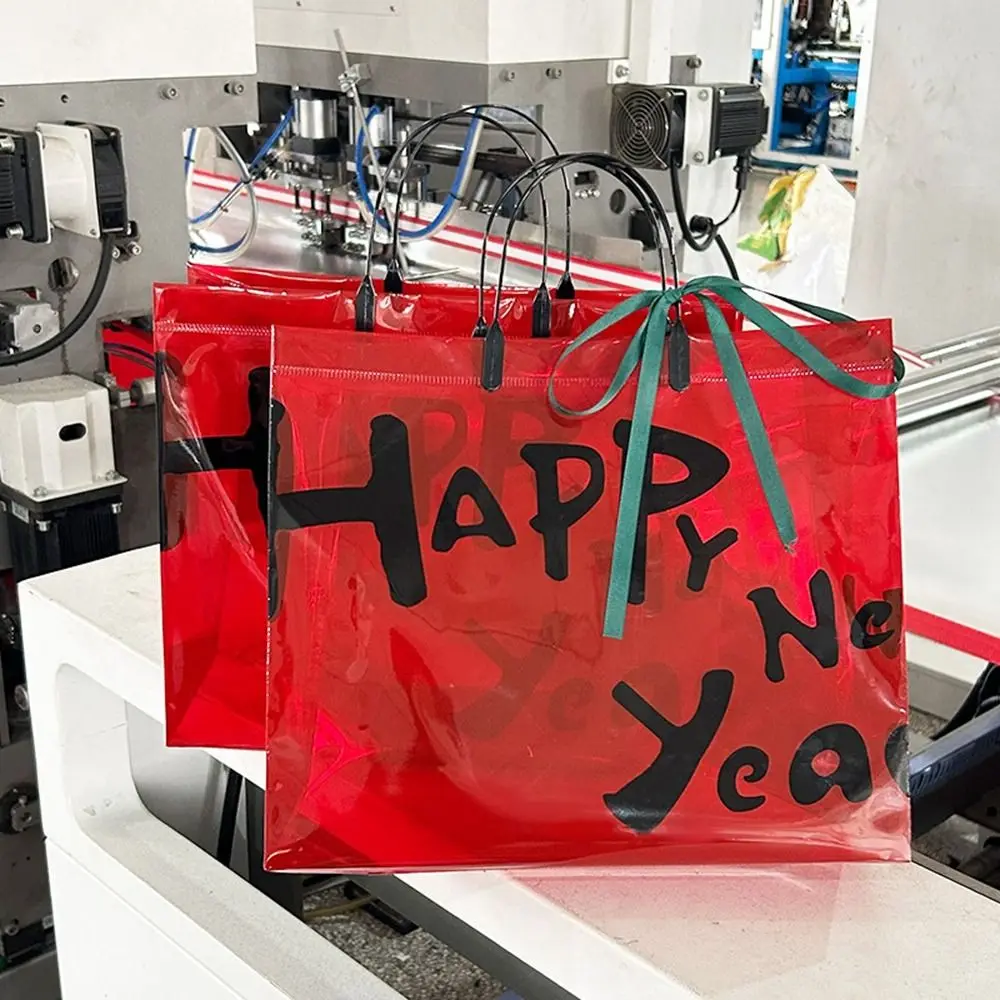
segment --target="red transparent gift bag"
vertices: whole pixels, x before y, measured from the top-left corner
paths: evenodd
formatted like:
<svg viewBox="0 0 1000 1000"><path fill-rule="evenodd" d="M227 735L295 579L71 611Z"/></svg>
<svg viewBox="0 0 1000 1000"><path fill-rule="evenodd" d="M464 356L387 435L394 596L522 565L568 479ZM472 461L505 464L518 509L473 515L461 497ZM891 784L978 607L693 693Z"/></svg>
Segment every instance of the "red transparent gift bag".
<svg viewBox="0 0 1000 1000"><path fill-rule="evenodd" d="M161 286L155 290L154 335L160 370L162 579L167 745L260 749L264 742L267 563L265 520L271 325L282 320L315 327L327 326L335 315L340 293L290 295L211 287Z"/></svg>
<svg viewBox="0 0 1000 1000"><path fill-rule="evenodd" d="M907 703L901 627L901 570L891 324L821 324L796 331L755 311L751 321L798 340L727 324L687 323L691 386L674 389L676 331L663 341L669 378L643 356L638 379L627 378L677 299L652 295L638 333L624 322L635 302L615 309L592 340L505 339L499 383L485 388L489 343L469 339L462 325L437 338L332 332L318 341L308 330L276 328L272 418L272 555L266 852L272 870L400 871L521 866L899 860L909 857L909 816L903 778ZM738 298L731 286L710 281L699 288Z"/></svg>
<svg viewBox="0 0 1000 1000"><path fill-rule="evenodd" d="M156 347L161 356L162 490L162 580L168 745L264 749L267 563L266 514L267 419L272 324L284 322L311 329L318 340L331 328L355 328L357 279L204 268L192 273L193 285L158 287L154 310ZM406 294L388 295L377 282L376 330L383 333L411 332L432 337L457 320L471 337L480 309L477 288L421 285ZM549 323L552 336L576 335L624 298L621 293L580 291L573 301L554 301ZM511 337L530 338L535 330L535 288L504 292L499 313ZM495 292L487 289L484 300L490 316L495 304ZM227 279L222 288L199 283Z"/></svg>

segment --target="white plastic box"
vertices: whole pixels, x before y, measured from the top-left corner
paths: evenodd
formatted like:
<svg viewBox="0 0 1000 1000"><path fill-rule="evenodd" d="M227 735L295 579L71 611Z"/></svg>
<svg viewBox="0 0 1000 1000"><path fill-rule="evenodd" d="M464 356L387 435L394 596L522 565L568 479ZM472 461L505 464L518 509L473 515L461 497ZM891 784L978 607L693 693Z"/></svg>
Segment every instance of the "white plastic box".
<svg viewBox="0 0 1000 1000"><path fill-rule="evenodd" d="M109 398L106 389L77 376L63 375L0 387L0 481L8 488L37 499L53 499L101 488L119 480L115 469Z"/></svg>

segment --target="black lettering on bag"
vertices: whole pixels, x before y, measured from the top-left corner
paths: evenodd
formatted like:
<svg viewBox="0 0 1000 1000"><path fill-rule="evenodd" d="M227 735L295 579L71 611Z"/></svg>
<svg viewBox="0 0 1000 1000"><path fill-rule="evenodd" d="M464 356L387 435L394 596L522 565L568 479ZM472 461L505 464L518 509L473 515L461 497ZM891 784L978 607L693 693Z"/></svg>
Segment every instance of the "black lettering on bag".
<svg viewBox="0 0 1000 1000"><path fill-rule="evenodd" d="M440 507L432 535L432 547L435 552L449 553L462 538L485 537L491 539L499 548L511 548L517 543L514 531L496 498L478 473L470 468L464 467L457 470L450 481ZM483 517L477 524L461 525L458 520L460 503L465 496L473 499Z"/></svg>
<svg viewBox="0 0 1000 1000"><path fill-rule="evenodd" d="M528 444L521 449L521 457L532 469L535 475L538 513L529 523L531 528L543 537L546 573L552 580L565 581L569 573L569 530L585 516L601 499L605 486L605 464L598 452L589 447L570 444ZM560 497L559 476L559 463L565 461L583 462L589 467L589 478L585 486L573 496L564 500Z"/></svg>
<svg viewBox="0 0 1000 1000"><path fill-rule="evenodd" d="M660 741L661 747L657 757L645 771L616 792L603 796L606 806L621 823L638 833L650 833L663 823L686 789L721 726L730 702L734 685L734 674L727 670L714 670L703 677L698 708L690 721L683 725L676 725L665 718L628 684L620 682L613 691L613 698Z"/></svg>
<svg viewBox="0 0 1000 1000"><path fill-rule="evenodd" d="M773 588L763 588L752 591L747 597L756 607L764 632L766 648L765 673L769 680L777 684L785 679L785 671L781 651L781 639L787 635L793 637L826 669L834 668L840 662L833 589L829 576L822 570L816 573L810 581L809 588L816 624L811 626L795 617L781 602Z"/></svg>
<svg viewBox="0 0 1000 1000"><path fill-rule="evenodd" d="M894 610L891 603L884 601L870 601L862 607L851 622L851 643L860 650L868 650L878 648L893 639L896 629L890 628L881 631L873 631L889 624L894 615Z"/></svg>
<svg viewBox="0 0 1000 1000"><path fill-rule="evenodd" d="M688 589L696 593L704 591L712 562L737 543L740 537L735 529L727 529L708 540L703 540L692 518L682 514L677 521L677 527L691 558L687 582Z"/></svg>
<svg viewBox="0 0 1000 1000"><path fill-rule="evenodd" d="M268 500L268 409L270 402L270 370L265 367L251 370L248 374L248 401L249 421L247 430L241 435L225 435L163 442L161 448L161 475L185 475L237 470L250 472L256 489L259 510L262 518L266 520ZM180 539L180 534L171 540L175 545Z"/></svg>
<svg viewBox="0 0 1000 1000"><path fill-rule="evenodd" d="M847 801L857 803L865 801L872 795L872 773L866 745L860 733L852 726L845 724L833 724L820 729L806 738L794 755L789 772L789 789L795 801L804 807L821 801L834 787L839 787ZM814 768L815 758L830 750L838 756L837 768L828 775L820 775Z"/></svg>
<svg viewBox="0 0 1000 1000"><path fill-rule="evenodd" d="M747 746L734 751L727 759L720 769L717 785L717 789L720 800L726 808L735 813L743 813L753 811L763 806L767 800L765 795L747 796L739 791L737 783L743 769L749 769L749 773L742 775L742 779L749 783L757 783L765 778L769 770L770 760L766 752L759 747Z"/></svg>
<svg viewBox="0 0 1000 1000"><path fill-rule="evenodd" d="M281 605L283 594L284 572L287 555L287 544L279 547L276 529L281 457L283 450L282 437L288 430L286 407L277 399L272 399L271 404L270 431L270 459L268 471L269 501L266 520L268 544L268 616L273 622Z"/></svg>
<svg viewBox="0 0 1000 1000"><path fill-rule="evenodd" d="M427 585L420 546L413 493L408 431L404 422L393 415L382 415L372 419L369 449L372 473L366 486L302 491L276 496L273 508L273 530L280 531L347 523L367 523L372 525L380 545L380 561L387 579L392 600L403 607L414 607L427 597Z"/></svg>
<svg viewBox="0 0 1000 1000"><path fill-rule="evenodd" d="M721 482L729 472L731 465L729 458L719 449L710 443L683 433L653 425L652 427L643 488L629 597L629 604L640 605L645 601L648 536L648 521L651 516L677 508L706 494ZM655 455L669 456L682 463L687 468L687 476L679 481L664 483L653 482ZM632 423L622 420L614 427L613 437L622 452L623 467L630 437Z"/></svg>

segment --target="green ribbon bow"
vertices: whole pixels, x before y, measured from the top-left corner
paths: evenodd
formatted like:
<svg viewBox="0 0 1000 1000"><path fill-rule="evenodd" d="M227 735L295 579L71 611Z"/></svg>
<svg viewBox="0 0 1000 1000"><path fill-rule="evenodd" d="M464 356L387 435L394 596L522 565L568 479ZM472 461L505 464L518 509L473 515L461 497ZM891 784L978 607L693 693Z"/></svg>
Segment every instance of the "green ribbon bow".
<svg viewBox="0 0 1000 1000"><path fill-rule="evenodd" d="M623 635L652 424L670 326L670 314L685 296L694 295L704 307L712 340L729 386L773 521L784 545L789 549L797 539L791 506L766 430L735 341L724 314L708 293L722 298L829 384L860 399L883 400L895 394L905 370L901 359L894 357L894 380L888 385L874 385L843 370L796 330L748 293L748 287L733 279L717 276L696 279L681 287L639 293L622 302L584 332L566 348L555 367L548 388L549 401L555 413L576 419L594 415L608 407L624 388L638 367L639 371L632 429L627 447L604 623L604 636L620 639ZM638 310L647 310L646 318L632 340L605 394L592 406L580 411L563 406L556 396L556 381L560 367L570 356L622 320ZM771 296L830 323L852 323L856 321L843 314L779 296Z"/></svg>

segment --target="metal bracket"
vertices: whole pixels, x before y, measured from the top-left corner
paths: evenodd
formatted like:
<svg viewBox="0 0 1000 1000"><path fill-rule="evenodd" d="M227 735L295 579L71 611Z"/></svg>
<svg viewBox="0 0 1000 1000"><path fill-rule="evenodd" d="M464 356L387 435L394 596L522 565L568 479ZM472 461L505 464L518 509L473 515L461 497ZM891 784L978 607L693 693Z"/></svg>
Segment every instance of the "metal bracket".
<svg viewBox="0 0 1000 1000"><path fill-rule="evenodd" d="M607 83L611 86L617 85L629 82L631 75L631 67L629 59L617 59L608 61Z"/></svg>

